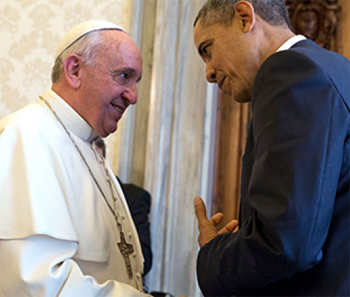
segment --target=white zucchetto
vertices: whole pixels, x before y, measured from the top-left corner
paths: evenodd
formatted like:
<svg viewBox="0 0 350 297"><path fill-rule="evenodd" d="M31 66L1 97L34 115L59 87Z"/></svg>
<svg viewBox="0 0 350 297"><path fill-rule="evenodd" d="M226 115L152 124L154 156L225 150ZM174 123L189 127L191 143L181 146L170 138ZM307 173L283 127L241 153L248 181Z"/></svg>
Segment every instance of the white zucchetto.
<svg viewBox="0 0 350 297"><path fill-rule="evenodd" d="M105 30L120 30L126 32L126 30L120 26L110 22L102 20L92 20L85 22L78 25L72 28L61 40L59 44L55 55L54 60L56 60L59 55L71 45L76 41L85 35L89 33L94 31Z"/></svg>

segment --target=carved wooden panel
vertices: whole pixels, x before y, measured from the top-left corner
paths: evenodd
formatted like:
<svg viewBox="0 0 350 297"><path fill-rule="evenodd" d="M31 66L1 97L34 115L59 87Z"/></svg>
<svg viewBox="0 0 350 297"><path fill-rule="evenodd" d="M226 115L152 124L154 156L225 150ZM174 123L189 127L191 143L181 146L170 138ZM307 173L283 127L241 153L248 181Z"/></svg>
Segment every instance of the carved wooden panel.
<svg viewBox="0 0 350 297"><path fill-rule="evenodd" d="M247 127L251 116L250 111L250 107L248 103L243 104L235 102L230 95L227 95L219 91L218 98L217 130L216 149L213 194L211 214L222 212L225 218L218 228L219 229L234 218L238 219L239 211L241 173L242 165L241 160L244 152L247 135Z"/></svg>
<svg viewBox="0 0 350 297"><path fill-rule="evenodd" d="M338 0L286 0L286 4L288 8L291 24L296 34L301 34L314 41L324 48L341 53L342 51L340 25L341 8L338 3Z"/></svg>

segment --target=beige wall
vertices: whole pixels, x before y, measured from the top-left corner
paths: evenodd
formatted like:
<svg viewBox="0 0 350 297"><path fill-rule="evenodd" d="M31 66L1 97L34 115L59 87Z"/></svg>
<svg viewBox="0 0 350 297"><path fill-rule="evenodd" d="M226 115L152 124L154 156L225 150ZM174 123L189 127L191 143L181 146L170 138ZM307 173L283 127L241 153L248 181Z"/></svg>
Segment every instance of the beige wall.
<svg viewBox="0 0 350 297"><path fill-rule="evenodd" d="M21 0L14 1L0 0L0 38L1 42L0 51L0 119L10 113L37 99L42 92L50 88L50 73L53 62L53 57L59 41L68 30L77 24L92 19L104 19L118 24L129 30L131 0L106 0L102 1L96 0ZM107 139L109 163L116 164L112 161L118 153L118 145L114 145L120 140L117 133Z"/></svg>
<svg viewBox="0 0 350 297"><path fill-rule="evenodd" d="M39 94L50 87L50 72L53 61L53 56L60 39L71 27L81 22L91 19L103 19L116 22L127 28L129 24L130 1L124 0L105 1L89 0L82 1L78 0L20 0L16 1L0 0L0 38L1 42L0 53L0 118L37 99Z"/></svg>

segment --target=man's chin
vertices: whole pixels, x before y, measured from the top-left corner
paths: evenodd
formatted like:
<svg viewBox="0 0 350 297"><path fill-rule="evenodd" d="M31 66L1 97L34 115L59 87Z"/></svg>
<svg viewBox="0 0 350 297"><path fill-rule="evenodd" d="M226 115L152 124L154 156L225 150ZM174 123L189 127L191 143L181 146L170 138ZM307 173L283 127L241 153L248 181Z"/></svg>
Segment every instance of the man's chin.
<svg viewBox="0 0 350 297"><path fill-rule="evenodd" d="M239 103L243 103L250 102L251 100L251 92L250 92L246 90L234 91L236 90L229 88L231 89L221 89L222 93L226 95L234 100Z"/></svg>
<svg viewBox="0 0 350 297"><path fill-rule="evenodd" d="M243 90L241 91L236 93L232 96L235 101L239 103L246 103L251 101L251 92L247 90Z"/></svg>
<svg viewBox="0 0 350 297"><path fill-rule="evenodd" d="M108 130L108 135L109 135L117 131L118 127L116 123L115 127L112 128Z"/></svg>
<svg viewBox="0 0 350 297"><path fill-rule="evenodd" d="M98 132L96 131L97 134L102 138L104 138L115 132L116 132L116 131L118 127L116 123L115 126L113 126L103 129L102 130Z"/></svg>
<svg viewBox="0 0 350 297"><path fill-rule="evenodd" d="M232 94L231 90L222 90L222 91L225 95L232 96Z"/></svg>

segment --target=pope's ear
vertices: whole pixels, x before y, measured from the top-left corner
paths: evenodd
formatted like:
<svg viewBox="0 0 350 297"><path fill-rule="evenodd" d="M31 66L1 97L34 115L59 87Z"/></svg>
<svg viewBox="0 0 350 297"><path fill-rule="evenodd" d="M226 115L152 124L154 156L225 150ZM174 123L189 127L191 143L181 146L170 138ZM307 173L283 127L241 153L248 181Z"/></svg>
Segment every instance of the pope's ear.
<svg viewBox="0 0 350 297"><path fill-rule="evenodd" d="M255 24L255 15L254 8L251 4L251 3L244 1L240 1L236 4L235 9L235 13L239 18L241 28L245 33L249 33L253 28Z"/></svg>
<svg viewBox="0 0 350 297"><path fill-rule="evenodd" d="M72 88L77 89L80 87L81 79L81 67L82 63L81 59L78 55L72 54L68 56L67 56L64 62L64 75L68 83Z"/></svg>

